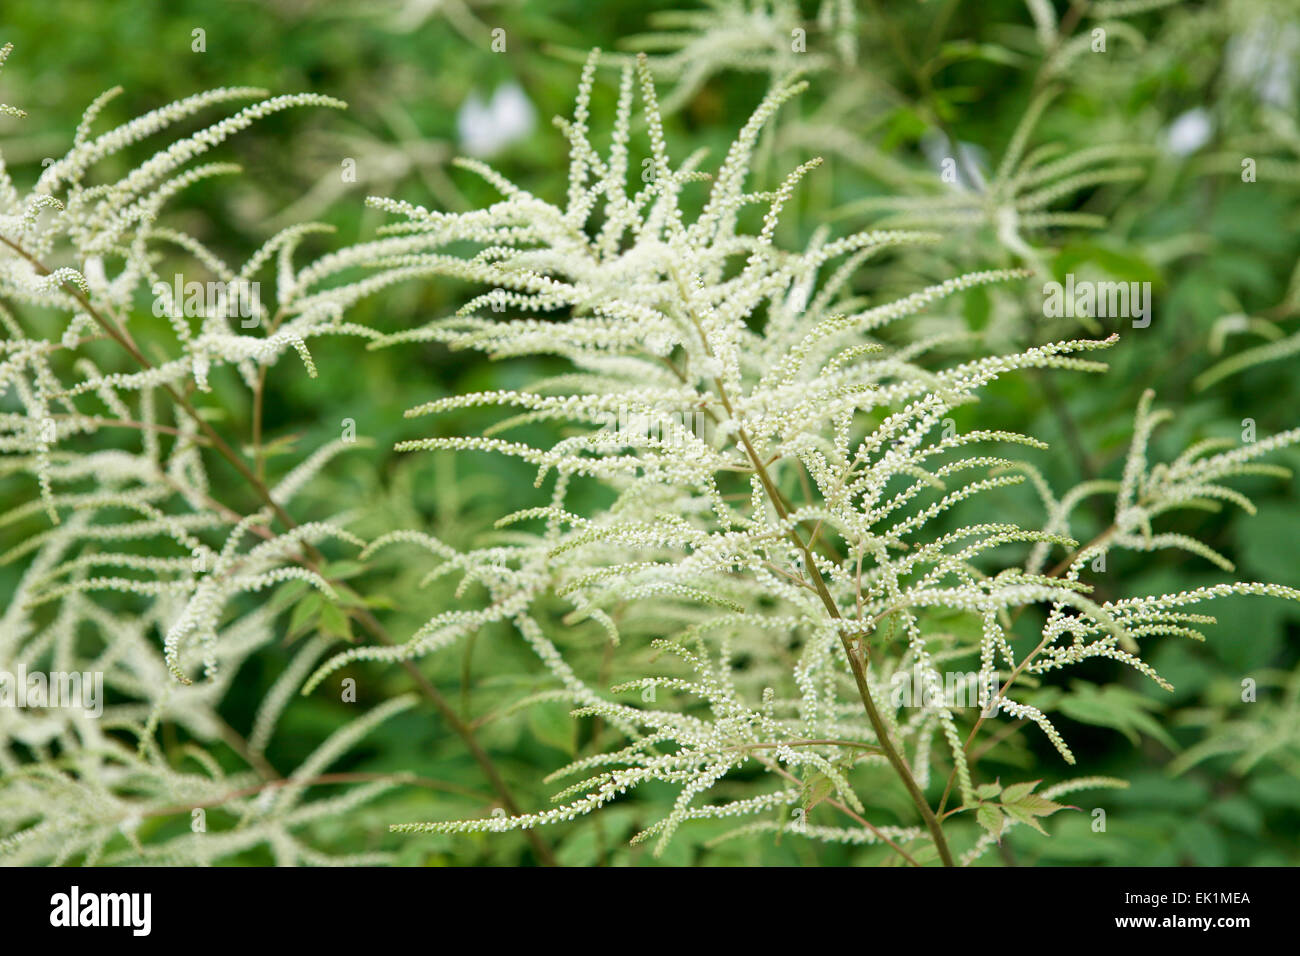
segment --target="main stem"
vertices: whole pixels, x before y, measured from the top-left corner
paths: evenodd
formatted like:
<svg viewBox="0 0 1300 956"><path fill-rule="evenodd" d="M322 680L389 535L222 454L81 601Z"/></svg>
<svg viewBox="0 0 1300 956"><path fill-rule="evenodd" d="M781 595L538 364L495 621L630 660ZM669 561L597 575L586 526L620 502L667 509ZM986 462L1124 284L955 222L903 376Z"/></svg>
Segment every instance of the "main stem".
<svg viewBox="0 0 1300 956"><path fill-rule="evenodd" d="M930 833L943 865L951 867L955 864L940 822L911 773L910 768L894 744L869 688L862 653L842 630L839 636L850 665L861 700L882 752L902 781ZM801 553L815 589L831 617L841 621L842 616L820 573L809 549L793 528L788 535ZM768 496L781 519L785 520L789 517L781 497L743 427L737 434Z"/></svg>
<svg viewBox="0 0 1300 956"><path fill-rule="evenodd" d="M868 684L862 656L842 630L839 636L849 662L864 708L882 751L903 783L929 831L943 865L951 868L955 864L941 824L912 775L909 767L894 743L875 703ZM784 498L772 480L762 459L757 453L745 429L741 427L737 431L738 438L780 519L786 521L790 516ZM788 535L802 555L815 589L831 617L841 621L842 616L817 567L810 548L792 526ZM700 323L690 308L690 295L675 268L673 274L686 313L699 335L706 354L712 356L712 349ZM735 412L721 378L715 376L712 381L720 401L730 418L735 419Z"/></svg>

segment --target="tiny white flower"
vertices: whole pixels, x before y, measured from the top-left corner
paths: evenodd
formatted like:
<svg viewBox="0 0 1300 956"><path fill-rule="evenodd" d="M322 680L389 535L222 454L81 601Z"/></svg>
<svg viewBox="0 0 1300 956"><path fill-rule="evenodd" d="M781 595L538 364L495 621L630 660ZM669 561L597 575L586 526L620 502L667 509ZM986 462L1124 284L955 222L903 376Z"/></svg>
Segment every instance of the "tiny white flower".
<svg viewBox="0 0 1300 956"><path fill-rule="evenodd" d="M697 365L699 373L702 377L710 379L720 377L723 373L723 365L715 356L705 356L698 360Z"/></svg>
<svg viewBox="0 0 1300 956"><path fill-rule="evenodd" d="M663 333L655 332L646 336L645 341L645 346L648 351L657 356L665 356L671 351L672 341L670 337Z"/></svg>
<svg viewBox="0 0 1300 956"><path fill-rule="evenodd" d="M98 256L91 256L84 261L83 272L89 285L95 289L101 289L107 286L108 282L102 257Z"/></svg>

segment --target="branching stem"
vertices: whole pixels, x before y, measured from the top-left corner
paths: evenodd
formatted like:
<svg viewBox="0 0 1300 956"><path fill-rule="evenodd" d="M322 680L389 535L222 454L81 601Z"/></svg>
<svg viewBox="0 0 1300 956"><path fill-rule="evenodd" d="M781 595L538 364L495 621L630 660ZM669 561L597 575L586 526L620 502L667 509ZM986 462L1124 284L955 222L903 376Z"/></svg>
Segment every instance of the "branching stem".
<svg viewBox="0 0 1300 956"><path fill-rule="evenodd" d="M457 714L439 690L409 661L403 661L403 667L453 730L463 740L507 811L516 816L520 811L510 790L476 737L472 728ZM173 400L200 428L208 444L231 464L283 524L291 530L298 525L284 508L274 500L266 484L243 459L198 412L186 397L170 384L163 384L163 388ZM86 312L108 336L120 345L145 371L156 368L139 349L125 328L108 320L78 288L68 290ZM352 612L363 627L382 643L391 646L396 643L381 624L368 609L360 608ZM533 830L526 830L525 835L541 862L554 867L557 862L548 844ZM42 275L50 275L52 271L22 247L1 235L0 241L28 262ZM305 556L297 556L301 564L317 573L324 558L312 544L304 542Z"/></svg>

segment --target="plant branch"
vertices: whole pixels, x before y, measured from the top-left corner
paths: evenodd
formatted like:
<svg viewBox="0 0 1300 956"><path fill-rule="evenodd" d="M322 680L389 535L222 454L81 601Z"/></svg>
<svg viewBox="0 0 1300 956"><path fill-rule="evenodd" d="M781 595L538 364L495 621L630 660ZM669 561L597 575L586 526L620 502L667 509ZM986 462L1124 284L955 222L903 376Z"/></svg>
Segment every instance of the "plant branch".
<svg viewBox="0 0 1300 956"><path fill-rule="evenodd" d="M402 664L424 694L468 747L508 812L518 816L519 810L508 787L496 769L490 757L478 742L471 727L463 721L433 684L408 660ZM286 527L293 529L298 525L284 508L274 500L264 481L250 469L244 460L198 412L186 397L168 383L163 388L174 401L200 428L211 447L230 463ZM125 349L137 363L147 370L156 368L139 349L124 328L109 322L79 289L72 288L70 293L107 335ZM391 646L396 643L369 610L362 608L353 611L360 623L380 641ZM557 865L550 847L535 831L530 830L525 833L541 862L549 866ZM18 244L0 235L0 240L28 262L42 275L49 275L52 271ZM299 561L314 571L324 559L312 543L303 542L308 557Z"/></svg>

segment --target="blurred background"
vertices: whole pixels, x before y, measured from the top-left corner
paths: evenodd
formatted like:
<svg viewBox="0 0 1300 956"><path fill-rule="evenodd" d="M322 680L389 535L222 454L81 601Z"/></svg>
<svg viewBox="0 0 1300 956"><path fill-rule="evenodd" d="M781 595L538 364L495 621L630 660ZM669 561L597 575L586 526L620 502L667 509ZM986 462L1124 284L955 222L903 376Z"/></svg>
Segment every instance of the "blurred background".
<svg viewBox="0 0 1300 956"><path fill-rule="evenodd" d="M256 0L105 3L101 0L8 1L0 18L0 41L16 45L0 80L0 100L26 109L27 119L0 118L6 162L23 186L67 149L84 108L108 87L124 87L105 113L115 123L211 87L253 85L278 93L313 91L348 101L347 112L298 110L277 114L223 145L214 158L241 163L244 175L202 182L172 206L171 221L238 262L285 224L312 219L338 228L303 245L314 254L372 235L385 217L362 206L366 195L396 196L435 209L468 209L493 201L489 186L449 163L457 155L479 155L523 188L555 202L564 195L567 150L550 117L570 114L581 62L593 46L616 57L643 50L653 55L674 158L705 146L716 163L775 75L803 68L811 84L764 139L756 175L771 186L813 154L828 161L802 185L777 241L802 244L822 225L839 234L908 213L887 200L968 191L974 215L945 223L940 247L864 267L854 285L879 301L963 271L1038 261L1054 273L1153 283L1153 323L1123 332L1108 376L1024 375L999 382L977 412L981 427L1020 430L1052 442L1051 452L1028 452L1059 492L1088 477L1116 477L1143 389L1177 414L1155 443L1158 458L1205 437L1262 438L1296 425L1300 399L1300 130L1300 9L1293 0L1215 0L1169 4L999 0L694 4L608 0ZM1112 661L1099 661L1075 673L1108 689L1067 683L1038 691L1086 772L1129 778L1132 786L1050 819L1051 841L1017 827L997 864L1254 865L1300 864L1300 610L1281 601L1242 598L1216 602L1205 645L1165 639L1147 659L1177 687L1172 695ZM315 341L316 380L285 363L268 380L266 435L280 454L301 454L336 436L345 417L374 445L334 463L307 510L365 507L361 534L402 523L468 545L500 515L537 500L531 470L492 456L395 455L395 441L479 429L481 418L403 419L403 410L449 393L510 387L556 371L539 361L496 364L431 345L361 352L352 338ZM445 786L403 789L319 830L316 843L353 852L387 848L406 864L531 863L522 836L392 836L388 823L481 815L493 804L477 766L435 714L408 711L365 740L338 771L409 771ZM505 717L507 705L543 683L540 667L515 635L491 630L420 665L474 724L524 807L546 807L551 790L540 777L590 745L594 729L556 705ZM1108 165L1117 174L1063 190L1043 207L1080 220L1009 240L989 218L982 191L1019 128L1032 148L1060 142L1068 154L1102 144L1132 144ZM1173 518L1169 529L1197 536L1236 563L1236 578L1300 586L1300 506L1297 481L1258 477L1239 485L1259 506L1255 517L1233 509ZM905 329L906 336L965 330L984 352L1112 331L1116 321L1046 318L1034 287L971 291ZM564 864L653 864L647 849L628 847L657 791L547 834ZM411 283L362 304L353 320L392 332L450 314L475 290L446 281ZM1116 592L1155 593L1231 579L1191 554L1111 555ZM347 706L319 694L294 702L267 760L291 769L349 714ZM813 859L799 841L729 841L707 848L703 837L672 843L661 864L795 864ZM438 586L416 589L425 569L390 566L367 591L394 596L393 633L412 630L451 600ZM227 722L244 728L300 638L287 627L285 647L247 663L224 705ZM1001 743L981 764L988 776L1037 766L1052 781L1067 771L1046 741L1020 734ZM410 687L400 668L353 666L360 701L374 704ZM593 103L593 129L610 123L617 73L606 69ZM1006 520L1042 524L1035 496L1006 493ZM821 862L847 864L875 859L870 848L819 850ZM245 390L220 389L230 421L246 421ZM1043 47L1044 6L1072 41ZM644 673L646 652L631 650L609 673ZM581 632L577 653L604 655L597 633ZM957 185L942 181L942 158L959 155ZM1039 94L1054 91L1036 124L1023 124ZM1105 839L1092 832L1092 807L1108 810ZM938 348L937 357L968 355L970 342ZM1083 513L1081 541L1106 524ZM1257 682L1257 700L1242 702L1242 680ZM0 567L0 594L17 570ZM1300 467L1295 451L1270 460ZM184 829L186 819L146 824Z"/></svg>

